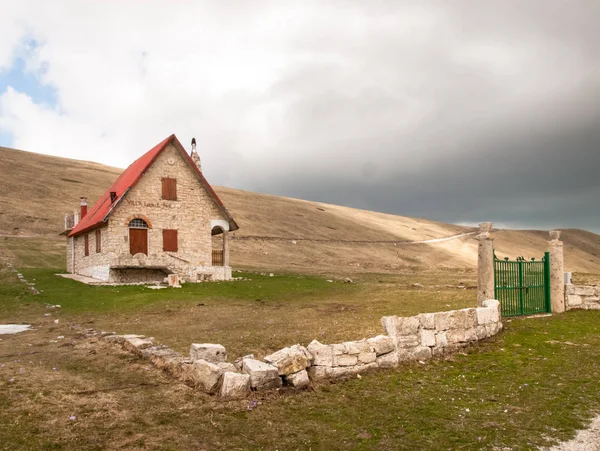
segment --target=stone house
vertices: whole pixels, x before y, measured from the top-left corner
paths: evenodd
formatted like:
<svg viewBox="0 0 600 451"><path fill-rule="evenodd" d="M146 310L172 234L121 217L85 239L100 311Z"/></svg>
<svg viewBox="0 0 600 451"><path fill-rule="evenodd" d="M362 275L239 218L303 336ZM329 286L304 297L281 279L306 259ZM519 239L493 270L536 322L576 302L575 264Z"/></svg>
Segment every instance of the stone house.
<svg viewBox="0 0 600 451"><path fill-rule="evenodd" d="M227 280L231 278L231 268L229 264L228 232L237 230L238 226L203 175L194 139L190 156L175 136L171 135L131 164L88 211L86 197L81 198L80 212L65 216L65 230L62 234L67 236L67 270L71 273L90 277L108 283L162 282L168 274L177 274L181 280L189 282L208 280ZM221 237L219 248L213 250L214 235Z"/></svg>

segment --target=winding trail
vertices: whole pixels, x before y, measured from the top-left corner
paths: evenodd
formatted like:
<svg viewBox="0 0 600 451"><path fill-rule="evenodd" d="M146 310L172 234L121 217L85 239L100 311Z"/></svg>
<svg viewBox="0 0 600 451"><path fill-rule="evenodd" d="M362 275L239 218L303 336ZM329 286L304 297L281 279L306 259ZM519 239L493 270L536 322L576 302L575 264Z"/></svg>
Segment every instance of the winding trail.
<svg viewBox="0 0 600 451"><path fill-rule="evenodd" d="M563 442L551 448L547 448L547 451L600 451L600 415L593 419L588 429L578 431L578 432L574 439L566 442Z"/></svg>
<svg viewBox="0 0 600 451"><path fill-rule="evenodd" d="M384 244L405 245L422 244L437 243L459 239L463 237L475 235L480 232L472 231L445 237L422 240L374 240L370 241L364 240L323 239L299 238L288 237L260 236L248 235L250 236L240 236L232 237L233 240L240 241L246 241L257 240L277 242L304 242L327 243L356 244Z"/></svg>

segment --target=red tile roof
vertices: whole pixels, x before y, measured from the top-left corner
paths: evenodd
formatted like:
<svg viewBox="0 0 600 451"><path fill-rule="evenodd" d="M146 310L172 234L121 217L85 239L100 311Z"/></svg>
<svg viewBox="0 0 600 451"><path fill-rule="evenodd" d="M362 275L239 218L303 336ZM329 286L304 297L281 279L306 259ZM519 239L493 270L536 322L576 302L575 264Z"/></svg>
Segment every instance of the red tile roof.
<svg viewBox="0 0 600 451"><path fill-rule="evenodd" d="M115 181L101 197L91 208L83 219L69 232L68 236L72 237L86 232L96 228L104 224L112 211L121 201L130 189L136 185L136 184L146 171L161 153L171 142L182 153L182 157L189 163L198 177L200 182L210 195L229 222L231 231L236 230L239 228L215 192L174 134L173 134L158 144L130 165ZM110 192L116 192L117 200L111 204L110 196Z"/></svg>

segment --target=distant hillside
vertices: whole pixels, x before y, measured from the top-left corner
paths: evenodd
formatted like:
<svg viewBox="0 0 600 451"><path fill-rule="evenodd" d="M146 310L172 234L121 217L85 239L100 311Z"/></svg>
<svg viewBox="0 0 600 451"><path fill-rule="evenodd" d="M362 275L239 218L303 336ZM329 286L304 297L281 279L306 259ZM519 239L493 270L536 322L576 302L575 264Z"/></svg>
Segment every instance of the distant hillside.
<svg viewBox="0 0 600 451"><path fill-rule="evenodd" d="M234 234L231 246L232 262L234 266L272 270L348 273L357 271L388 272L410 267L427 267L472 268L476 265L477 243L472 235L439 242L416 244L406 242L429 240L465 234L475 229L421 219L417 219L295 199L259 194L235 189L214 187L241 228ZM122 170L94 163L48 156L0 147L0 235L11 236L36 236L53 244L47 248L55 252L60 243L57 233L62 232L64 213L78 208L79 196L86 195L91 205L106 189ZM600 273L600 235L580 230L567 230L563 232L567 270ZM541 257L547 246L548 232L501 230L495 233L498 256ZM4 254L12 255L8 247L16 248L12 237L10 246L4 246Z"/></svg>

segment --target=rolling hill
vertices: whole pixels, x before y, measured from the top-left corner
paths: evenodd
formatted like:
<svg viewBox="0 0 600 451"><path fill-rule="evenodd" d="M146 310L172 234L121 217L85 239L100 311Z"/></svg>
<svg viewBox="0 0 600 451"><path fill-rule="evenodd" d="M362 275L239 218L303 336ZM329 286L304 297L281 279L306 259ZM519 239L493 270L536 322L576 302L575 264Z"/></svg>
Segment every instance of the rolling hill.
<svg viewBox="0 0 600 451"><path fill-rule="evenodd" d="M254 269L328 273L385 272L431 267L474 268L476 264L477 245L472 228L426 220L361 210L346 207L255 193L230 188L214 187L241 228L233 234L231 245L231 259L234 266ZM120 169L89 162L54 157L0 147L0 236L0 253L7 259L19 260L19 249L29 248L28 253L53 253L59 262L63 251L63 238L56 236L62 231L64 214L77 208L79 196L86 196L92 204L120 173ZM600 274L600 236L583 230L564 230L566 270ZM544 231L500 230L495 232L498 256L541 257L547 246L548 233ZM459 236L448 240L437 239Z"/></svg>

